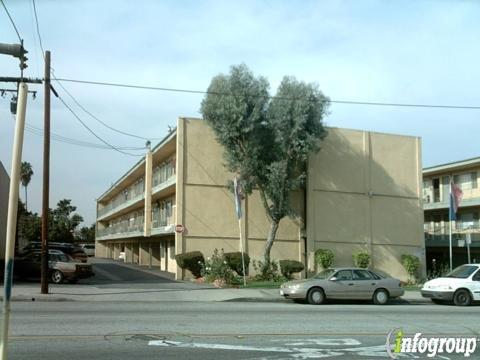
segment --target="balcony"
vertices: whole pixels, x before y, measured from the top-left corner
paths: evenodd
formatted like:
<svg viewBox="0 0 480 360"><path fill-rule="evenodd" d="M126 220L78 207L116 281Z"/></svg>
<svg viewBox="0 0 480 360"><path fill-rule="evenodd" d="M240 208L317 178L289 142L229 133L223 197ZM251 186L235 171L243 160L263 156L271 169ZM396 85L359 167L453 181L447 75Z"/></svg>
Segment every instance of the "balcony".
<svg viewBox="0 0 480 360"><path fill-rule="evenodd" d="M127 220L123 220L116 223L111 226L97 231L97 240L106 240L122 238L139 237L144 237L144 225L143 216L136 219L134 223ZM175 225L171 213L167 213L166 211L153 212L152 216L151 235L159 235L174 234L175 230Z"/></svg>
<svg viewBox="0 0 480 360"><path fill-rule="evenodd" d="M117 216L121 213L125 213L138 205L143 201L145 197L144 193L144 189L134 189L131 197L121 195L116 198L106 206L103 208L98 210L98 214L97 221L105 221L110 219L113 215ZM152 196L161 196L165 193L171 192L172 188L176 183L176 178L175 173L168 178L164 181L156 184L152 189Z"/></svg>
<svg viewBox="0 0 480 360"><path fill-rule="evenodd" d="M446 201L429 203L424 202L423 205L423 209L426 210L449 209L449 204L448 200L444 200ZM480 206L480 197L470 198L465 196L462 200L460 204L460 208L478 206Z"/></svg>

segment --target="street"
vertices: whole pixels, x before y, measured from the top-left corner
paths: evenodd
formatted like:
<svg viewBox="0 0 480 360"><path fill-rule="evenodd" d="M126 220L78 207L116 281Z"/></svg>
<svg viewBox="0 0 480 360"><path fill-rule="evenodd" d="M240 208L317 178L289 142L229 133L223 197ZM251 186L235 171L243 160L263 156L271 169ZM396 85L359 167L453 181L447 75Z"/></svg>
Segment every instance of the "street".
<svg viewBox="0 0 480 360"><path fill-rule="evenodd" d="M369 359L374 357L387 358L385 351L386 334L394 328L401 328L407 333L420 332L431 335L480 336L479 320L480 306L465 308L450 306L424 305L401 305L379 306L367 304L333 304L321 306L312 306L292 303L208 302L157 303L145 302L111 303L87 302L14 302L12 310L10 353L11 359L31 358L33 353L35 359L141 359L164 358L189 359L195 357L201 359L292 359L325 358L348 359L352 358Z"/></svg>
<svg viewBox="0 0 480 360"><path fill-rule="evenodd" d="M96 273L94 278L81 280L78 285L62 285L53 287L51 293L80 291L84 288L88 292L74 301L13 301L12 308L9 355L11 359L35 358L40 359L165 359L314 359L319 358L354 359L388 358L385 348L387 334L394 329L401 329L407 334L421 333L430 336L480 336L480 305L468 307L441 306L428 303L413 305L406 302L394 302L390 305L377 306L367 302L334 302L319 306L314 306L286 301L259 302L251 301L153 301L146 289L152 289L160 300L169 292L199 293L198 285L184 282L175 282L161 277L160 273L109 260L91 259ZM94 290L108 293L106 301L93 301ZM463 358L463 355L445 354L444 359ZM131 298L135 293L141 293L139 298ZM217 289L206 290L216 295ZM416 358L412 355L400 354L404 357Z"/></svg>

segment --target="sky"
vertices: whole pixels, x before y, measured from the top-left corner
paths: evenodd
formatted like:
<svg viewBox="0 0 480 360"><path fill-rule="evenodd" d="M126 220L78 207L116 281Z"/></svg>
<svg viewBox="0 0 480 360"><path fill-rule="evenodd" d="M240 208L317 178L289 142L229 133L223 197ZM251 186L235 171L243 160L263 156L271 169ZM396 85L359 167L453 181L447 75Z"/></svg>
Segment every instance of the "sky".
<svg viewBox="0 0 480 360"><path fill-rule="evenodd" d="M209 1L35 0L44 50L51 50L53 68L57 78L99 81L196 90L206 90L213 76L228 72L231 65L245 63L255 74L267 77L274 93L283 76L291 75L302 81L314 83L332 100L425 104L480 106L480 46L480 2L475 0L392 1L328 1ZM423 167L480 156L480 110L384 107L332 103L325 124L331 126L417 136L422 138ZM201 94L172 93L88 85L63 82L64 86L84 108L106 123L120 130L149 138L163 138L179 116L200 117ZM95 221L95 199L138 161L139 157L122 154L112 150L89 148L53 141L51 146L50 207L63 198L71 199L88 226ZM44 65L36 30L32 0L4 0L29 52L26 77L43 77ZM41 202L43 138L37 134L25 132L23 160L32 163L34 173L29 189L29 209L40 213ZM83 127L58 99L52 97L52 132L58 135L98 144L98 140ZM93 131L108 142L117 146L142 148L146 140L121 135L104 127L78 108L58 84L52 83L60 95ZM0 160L10 174L14 127L15 123L10 111L10 95L0 99ZM38 91L36 99L28 98L26 122L31 126L43 127L43 86L31 84L29 89ZM4 10L0 6L0 43L18 43L18 38ZM0 76L19 76L18 60L10 56L0 55ZM12 88L12 84L1 83L0 88ZM140 155L143 150L130 151Z"/></svg>

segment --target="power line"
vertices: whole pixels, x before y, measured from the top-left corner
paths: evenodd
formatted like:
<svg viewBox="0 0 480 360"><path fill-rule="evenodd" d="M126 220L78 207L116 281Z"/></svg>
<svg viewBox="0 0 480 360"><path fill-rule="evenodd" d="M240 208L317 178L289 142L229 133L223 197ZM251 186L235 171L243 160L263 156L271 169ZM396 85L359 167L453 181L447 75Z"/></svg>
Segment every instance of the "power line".
<svg viewBox="0 0 480 360"><path fill-rule="evenodd" d="M94 115L78 102L74 96L64 87L62 83L57 80L56 76L52 73L53 78L55 79L62 89L63 89L76 105L88 115L95 120L112 131L128 136L144 140L159 140L162 138L148 138L137 135L120 130L113 127L109 125Z"/></svg>
<svg viewBox="0 0 480 360"><path fill-rule="evenodd" d="M19 39L20 43L22 43L22 39L17 28L15 23L8 10L4 2L4 0L0 0L11 22Z"/></svg>
<svg viewBox="0 0 480 360"><path fill-rule="evenodd" d="M37 13L35 0L32 0L34 12L35 20L36 24L36 28L40 46L42 53L43 58L45 58L45 52L43 46L42 39L39 27L39 23Z"/></svg>
<svg viewBox="0 0 480 360"><path fill-rule="evenodd" d="M131 156L136 157L142 156L143 155L134 154L121 150L116 147L112 145L96 134L93 130L88 127L66 102L64 101L62 97L58 96L58 98L63 104L74 116L82 125L84 127L94 136L110 148L120 153Z"/></svg>
<svg viewBox="0 0 480 360"><path fill-rule="evenodd" d="M245 96L240 94L218 92L197 90L149 86L106 82L81 80L75 79L57 78L57 82L68 82L103 86L107 86L129 88L148 90L171 92L217 95L222 96L231 96L238 97ZM342 100L330 100L331 103L354 105L381 106L400 107L440 108L445 109L461 109L480 110L480 106L447 105L429 104L398 103L382 102L371 102ZM290 97L266 96L270 99L276 99L294 101L302 100L311 101L307 99Z"/></svg>
<svg viewBox="0 0 480 360"><path fill-rule="evenodd" d="M102 144L85 141L68 137L52 132L51 131L51 136L52 140L69 144L88 148L92 148L105 150L106 149L111 150L110 147ZM26 131L36 135L43 136L43 128L42 128L26 123L25 126ZM142 150L143 151L146 147L121 146L114 146L121 150L129 150L138 151ZM16 120L14 115L12 115L12 119L15 123Z"/></svg>
<svg viewBox="0 0 480 360"><path fill-rule="evenodd" d="M60 86L74 102L80 108L86 113L94 119L99 122L106 127L121 134L133 137L144 140L157 140L160 138L147 138L128 133L114 128L110 126L96 117L78 102L74 96L59 82L57 81ZM45 52L43 46L38 17L35 0L32 0L36 26L36 29L43 58L45 58ZM95 135L78 117L66 104L63 100L59 97L62 102L77 118L90 132ZM54 69L52 67L52 76L56 81L57 79L54 73ZM113 147L118 148L119 147Z"/></svg>

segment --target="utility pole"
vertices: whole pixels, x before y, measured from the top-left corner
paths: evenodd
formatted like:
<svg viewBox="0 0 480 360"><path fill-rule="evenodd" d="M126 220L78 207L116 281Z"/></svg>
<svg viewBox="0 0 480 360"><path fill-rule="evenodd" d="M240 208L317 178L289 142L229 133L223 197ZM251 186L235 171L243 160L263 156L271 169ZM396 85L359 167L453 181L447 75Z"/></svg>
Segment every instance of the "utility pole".
<svg viewBox="0 0 480 360"><path fill-rule="evenodd" d="M50 153L50 92L51 88L50 79L50 68L51 56L50 51L45 51L45 69L44 92L44 138L43 171L43 185L42 208L42 249L41 272L41 294L48 294L48 260L49 255L48 250L48 226L49 204L49 185Z"/></svg>
<svg viewBox="0 0 480 360"><path fill-rule="evenodd" d="M0 54L12 55L20 60L21 78L18 84L18 100L13 148L10 177L8 210L7 219L6 243L5 256L4 287L2 326L0 336L0 360L6 360L8 352L8 341L10 310L10 303L12 287L15 242L18 204L20 181L20 173L26 112L26 104L28 92L28 87L26 83L22 81L23 75L23 70L27 67L25 54L28 52L23 48L23 39L21 44L6 44L0 43Z"/></svg>
<svg viewBox="0 0 480 360"><path fill-rule="evenodd" d="M24 132L28 86L24 83L19 83L18 107L16 117L16 121L10 177L7 223L5 261L4 286L3 311L2 327L0 349L0 360L7 360L8 337L10 312L10 304L13 275L14 253L19 193L20 179L20 172Z"/></svg>

